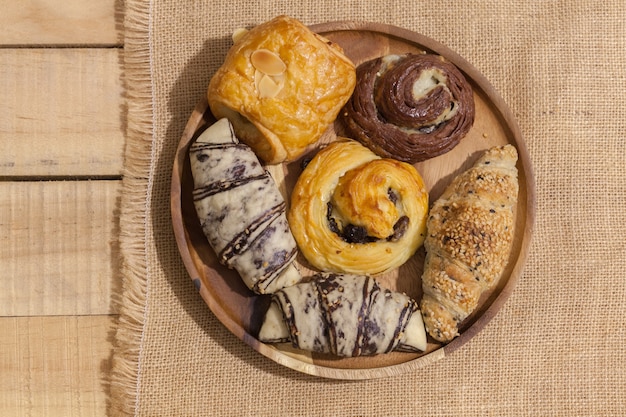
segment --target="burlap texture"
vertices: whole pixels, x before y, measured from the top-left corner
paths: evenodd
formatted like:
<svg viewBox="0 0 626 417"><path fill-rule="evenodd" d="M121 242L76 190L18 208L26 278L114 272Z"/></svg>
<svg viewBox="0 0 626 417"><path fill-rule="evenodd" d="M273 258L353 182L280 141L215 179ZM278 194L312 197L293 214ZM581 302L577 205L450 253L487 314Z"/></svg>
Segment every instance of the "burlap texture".
<svg viewBox="0 0 626 417"><path fill-rule="evenodd" d="M111 414L146 416L496 416L617 416L626 413L626 315L622 304L626 297L626 222L621 218L626 202L626 105L626 4L621 1L405 1L224 1L126 0L125 79L128 91L128 146L121 220L124 281L111 390ZM480 334L453 354L418 371L391 378L354 382L328 380L305 375L281 366L254 351L230 333L214 317L195 290L181 262L172 231L169 207L169 191L174 152L189 115L228 49L233 28L254 25L280 14L290 14L308 24L339 20L360 20L388 23L422 33L454 49L484 74L507 102L518 121L533 163L537 192L537 213L533 242L525 271L507 304Z"/></svg>

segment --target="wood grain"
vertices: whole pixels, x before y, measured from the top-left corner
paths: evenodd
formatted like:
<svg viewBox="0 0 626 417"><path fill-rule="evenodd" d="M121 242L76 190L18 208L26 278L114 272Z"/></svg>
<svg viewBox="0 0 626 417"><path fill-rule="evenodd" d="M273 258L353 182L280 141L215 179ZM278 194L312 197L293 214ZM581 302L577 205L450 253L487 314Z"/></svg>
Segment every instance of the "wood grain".
<svg viewBox="0 0 626 417"><path fill-rule="evenodd" d="M0 177L7 176L118 176L122 173L125 123L125 113L123 105L122 64L122 52L117 49L0 49L0 104Z"/></svg>
<svg viewBox="0 0 626 417"><path fill-rule="evenodd" d="M119 194L121 189L121 181L70 181L0 182L0 240L4 242L0 249L0 316L71 315L109 314L116 312L112 306L112 294L119 286L118 251L117 247Z"/></svg>
<svg viewBox="0 0 626 417"><path fill-rule="evenodd" d="M3 2L0 17L0 207L0 333L0 414L4 416L100 416L108 414L108 390L107 383L116 313L111 300L119 285L117 238L117 211L123 160L125 120L122 79L123 39L123 0L28 0ZM116 179L96 182L80 181L86 177ZM68 181L48 181L52 179L72 179Z"/></svg>
<svg viewBox="0 0 626 417"><path fill-rule="evenodd" d="M111 316L63 317L0 317L0 408L2 416L62 416L66 417L101 416L106 415L108 390L106 376L112 351L111 337L115 327L115 319Z"/></svg>
<svg viewBox="0 0 626 417"><path fill-rule="evenodd" d="M36 45L121 45L123 36L121 9L122 0L102 0L94 1L72 0L27 0L25 1L9 1L3 2L0 18L0 45L11 46Z"/></svg>

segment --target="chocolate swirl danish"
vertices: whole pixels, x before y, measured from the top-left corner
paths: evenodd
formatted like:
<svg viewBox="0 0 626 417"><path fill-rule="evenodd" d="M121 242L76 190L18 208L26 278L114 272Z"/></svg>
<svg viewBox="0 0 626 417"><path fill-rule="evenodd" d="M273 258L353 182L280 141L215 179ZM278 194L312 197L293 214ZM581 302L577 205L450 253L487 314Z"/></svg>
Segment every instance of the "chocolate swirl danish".
<svg viewBox="0 0 626 417"><path fill-rule="evenodd" d="M361 141L380 156L415 163L443 154L453 149L472 127L475 115L475 107L472 88L458 69L439 55L427 54L409 54L405 55L389 55L368 61L357 67L357 85L351 98L340 114L350 136Z"/></svg>

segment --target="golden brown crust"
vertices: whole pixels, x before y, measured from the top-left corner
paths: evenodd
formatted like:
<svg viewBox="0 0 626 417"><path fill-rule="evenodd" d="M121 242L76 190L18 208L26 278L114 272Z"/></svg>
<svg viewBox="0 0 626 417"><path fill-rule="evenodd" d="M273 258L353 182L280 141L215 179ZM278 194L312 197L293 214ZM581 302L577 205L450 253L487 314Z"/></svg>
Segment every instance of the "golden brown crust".
<svg viewBox="0 0 626 417"><path fill-rule="evenodd" d="M237 136L252 148L263 161L270 164L293 160L302 154L310 144L316 142L335 119L340 109L350 97L356 83L355 66L345 55L339 46L314 33L297 20L286 16L279 16L254 28L240 36L229 51L223 64L210 81L207 96L212 113L218 118L225 117L233 123ZM263 49L265 58L272 53L284 64L284 72L280 72L281 65L262 68L251 60L252 53Z"/></svg>
<svg viewBox="0 0 626 417"><path fill-rule="evenodd" d="M482 288L479 282L475 279L475 275L466 267L450 261L434 252L429 258L429 267L425 269L422 279L423 286L430 288L429 294L434 296L456 317L465 317L471 313L476 307L482 292Z"/></svg>
<svg viewBox="0 0 626 417"><path fill-rule="evenodd" d="M457 327L458 321L448 309L440 303L433 297L428 294L425 294L420 303L420 308L425 326L428 334L438 341L447 342L458 336L458 329Z"/></svg>
<svg viewBox="0 0 626 417"><path fill-rule="evenodd" d="M456 324L451 331L450 320L458 324L476 308L480 295L497 283L507 263L513 239L514 229L514 211L517 200L518 187L516 163L518 154L512 145L490 148L478 160L473 167L457 176L433 205L427 223L428 234L424 244L427 253L422 281L424 296L422 310L429 333L437 340L447 342L456 336Z"/></svg>
<svg viewBox="0 0 626 417"><path fill-rule="evenodd" d="M299 249L311 265L323 271L357 274L375 274L389 270L406 262L423 243L428 205L428 194L421 177L413 166L396 160L382 159L356 141L341 138L321 150L306 167L293 190L288 218Z"/></svg>
<svg viewBox="0 0 626 417"><path fill-rule="evenodd" d="M426 250L446 254L474 271L478 280L489 287L496 281L506 262L510 244L513 234L513 219L508 207L503 209L481 204L472 199L458 199L434 206L428 221L428 241L426 245Z"/></svg>

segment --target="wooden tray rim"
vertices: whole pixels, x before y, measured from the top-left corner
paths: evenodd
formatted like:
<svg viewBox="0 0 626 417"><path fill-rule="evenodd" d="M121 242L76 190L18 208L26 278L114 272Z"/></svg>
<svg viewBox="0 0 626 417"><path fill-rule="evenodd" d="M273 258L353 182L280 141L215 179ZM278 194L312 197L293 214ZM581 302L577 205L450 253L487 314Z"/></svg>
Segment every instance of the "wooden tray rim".
<svg viewBox="0 0 626 417"><path fill-rule="evenodd" d="M529 252L534 226L536 205L535 196L535 184L530 157L517 123L508 106L486 78L467 61L458 54L444 45L430 38L410 30L387 24L362 21L333 21L309 26L312 30L323 35L330 32L349 31L373 32L406 41L445 57L457 66L477 85L493 104L513 138L526 179L526 217L520 251L508 281L492 303L469 328L451 342L429 353L407 362L375 368L362 369L332 368L302 361L256 339L224 312L204 285L200 286L199 293L210 309L228 330L259 353L281 365L306 374L332 379L355 380L370 379L393 376L419 369L452 353L478 334L497 313L509 297L521 275ZM192 279L198 279L201 275L187 250L186 231L183 222L178 220L183 218L181 202L182 185L181 180L188 148L208 106L207 100L204 96L196 105L186 125L176 152L173 168L170 203L175 237L183 263Z"/></svg>

